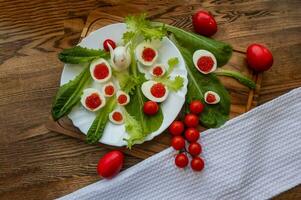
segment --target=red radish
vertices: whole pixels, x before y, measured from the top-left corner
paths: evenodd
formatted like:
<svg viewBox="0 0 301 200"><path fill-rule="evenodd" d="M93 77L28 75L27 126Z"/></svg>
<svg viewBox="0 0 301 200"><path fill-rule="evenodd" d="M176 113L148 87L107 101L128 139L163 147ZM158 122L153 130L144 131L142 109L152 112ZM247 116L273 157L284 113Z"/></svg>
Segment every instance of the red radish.
<svg viewBox="0 0 301 200"><path fill-rule="evenodd" d="M191 168L195 171L202 171L204 168L205 164L203 159L199 157L194 157L191 161Z"/></svg>
<svg viewBox="0 0 301 200"><path fill-rule="evenodd" d="M159 106L156 102L150 101L148 101L144 103L143 109L144 113L151 116L151 115L155 115L159 110Z"/></svg>
<svg viewBox="0 0 301 200"><path fill-rule="evenodd" d="M118 124L119 125L124 123L124 118L122 113L121 110L117 109L113 110L109 115L109 117L110 121L114 123L114 124Z"/></svg>
<svg viewBox="0 0 301 200"><path fill-rule="evenodd" d="M189 106L190 110L191 113L195 114L199 114L203 111L204 107L204 106L201 101L197 100L193 100L195 101L191 101Z"/></svg>
<svg viewBox="0 0 301 200"><path fill-rule="evenodd" d="M184 148L185 146L185 141L183 137L181 136L175 136L172 138L171 145L175 150L180 150Z"/></svg>
<svg viewBox="0 0 301 200"><path fill-rule="evenodd" d="M122 91L117 91L117 96L116 94L117 98L117 101L119 105L124 106L128 104L130 100L130 96L126 93Z"/></svg>
<svg viewBox="0 0 301 200"><path fill-rule="evenodd" d="M194 114L187 114L185 117L184 122L187 127L198 127L196 126L200 123L199 122L198 116L197 116Z"/></svg>
<svg viewBox="0 0 301 200"><path fill-rule="evenodd" d="M123 165L124 160L124 156L122 152L115 150L116 151L112 151L106 154L100 159L98 163L97 170L98 174L104 178L108 178L109 179L113 177L118 174L121 169Z"/></svg>
<svg viewBox="0 0 301 200"><path fill-rule="evenodd" d="M247 49L247 58L248 66L252 69L258 72L262 72L267 70L270 69L273 64L273 58L272 54L269 50L269 49L262 45L258 44L251 44Z"/></svg>
<svg viewBox="0 0 301 200"><path fill-rule="evenodd" d="M175 159L175 163L177 167L178 166L180 168L185 168L188 164L189 160L188 162L188 157L183 153L181 153L177 155Z"/></svg>
<svg viewBox="0 0 301 200"><path fill-rule="evenodd" d="M184 129L184 123L180 121L175 121L169 126L168 130L171 135L176 136L181 135L183 133Z"/></svg>
<svg viewBox="0 0 301 200"><path fill-rule="evenodd" d="M144 48L142 52L142 57L145 61L149 62L153 60L154 59L156 55L156 51L153 49L149 47L145 48Z"/></svg>
<svg viewBox="0 0 301 200"><path fill-rule="evenodd" d="M196 142L194 142L190 144L188 148L189 153L193 156L197 156L198 155L202 152L202 148L200 144Z"/></svg>
<svg viewBox="0 0 301 200"><path fill-rule="evenodd" d="M116 47L116 45L114 41L110 39L107 39L103 42L103 46L104 50L109 52L110 50L109 45L108 47L108 43L112 48L113 49L117 48Z"/></svg>
<svg viewBox="0 0 301 200"><path fill-rule="evenodd" d="M210 37L210 36L214 35L217 31L217 24L213 16L209 13L205 11L197 11L192 17L192 21L194 29L196 32L202 35Z"/></svg>
<svg viewBox="0 0 301 200"><path fill-rule="evenodd" d="M199 139L200 135L199 131L195 128L188 128L185 132L185 137L188 141L192 143L193 142L195 142Z"/></svg>

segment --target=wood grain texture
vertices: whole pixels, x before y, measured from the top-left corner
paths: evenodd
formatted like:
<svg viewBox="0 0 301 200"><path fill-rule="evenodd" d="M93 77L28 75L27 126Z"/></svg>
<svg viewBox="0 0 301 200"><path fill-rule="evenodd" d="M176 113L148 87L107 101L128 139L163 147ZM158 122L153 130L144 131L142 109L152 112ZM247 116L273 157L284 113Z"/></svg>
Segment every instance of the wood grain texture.
<svg viewBox="0 0 301 200"><path fill-rule="evenodd" d="M58 86L62 65L56 58L57 53L63 48L69 47L77 43L89 12L100 7L103 13L117 12L128 7L138 7L142 11L149 9L154 12L162 10L167 12L157 12L156 17L170 21L167 11L172 12L173 16L170 22L179 20L183 23L189 24L189 15L200 8L210 10L215 16L218 22L219 30L215 37L230 43L241 50L245 50L248 44L252 42L265 43L272 51L275 57L274 67L263 75L262 80L261 94L257 101L261 104L301 85L300 55L301 51L301 43L300 39L301 25L300 1L296 0L280 1L275 0L261 1L222 0L200 1L193 0L175 1L122 1L123 6L117 1L75 0L71 1L63 0L44 1L40 0L18 0L14 1L0 0L0 137L0 199L54 199L98 180L95 170L98 158L109 150L102 146L94 145L88 145L79 140L48 131L44 125L48 118L52 100ZM299 186L275 198L279 200L294 200L301 199L301 187ZM127 155L125 168L136 164L147 152L140 151L136 156ZM165 147L148 143L150 149ZM163 136L168 140L168 135Z"/></svg>

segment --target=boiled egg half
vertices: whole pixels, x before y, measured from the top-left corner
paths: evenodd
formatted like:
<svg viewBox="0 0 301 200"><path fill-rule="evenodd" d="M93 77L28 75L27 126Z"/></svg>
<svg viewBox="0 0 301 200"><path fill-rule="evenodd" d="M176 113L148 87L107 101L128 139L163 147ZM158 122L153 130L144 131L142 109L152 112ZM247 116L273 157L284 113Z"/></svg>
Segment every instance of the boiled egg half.
<svg viewBox="0 0 301 200"><path fill-rule="evenodd" d="M102 91L105 97L111 97L116 93L116 89L115 85L111 82L107 83L103 86Z"/></svg>
<svg viewBox="0 0 301 200"><path fill-rule="evenodd" d="M111 77L112 75L111 68L108 62L104 59L100 58L101 59L96 59L91 62L90 67L90 73L92 77L96 82L101 83L108 81Z"/></svg>
<svg viewBox="0 0 301 200"><path fill-rule="evenodd" d="M152 66L155 62L158 56L158 52L152 44L147 42L142 42L136 47L135 52L137 58L139 62L146 66Z"/></svg>
<svg viewBox="0 0 301 200"><path fill-rule="evenodd" d="M146 98L152 101L157 102L163 102L167 97L169 92L167 87L162 83L157 82L155 81L151 81L151 80L143 83L141 87L142 92Z"/></svg>
<svg viewBox="0 0 301 200"><path fill-rule="evenodd" d="M156 64L151 68L150 72L153 77L160 77L164 75L166 71L165 69L165 65L163 64Z"/></svg>
<svg viewBox="0 0 301 200"><path fill-rule="evenodd" d="M215 56L210 52L206 50L198 50L194 52L193 57L194 66L196 67L198 71L204 74L208 74L216 70L217 66L217 62Z"/></svg>
<svg viewBox="0 0 301 200"><path fill-rule="evenodd" d="M204 95L205 101L207 104L216 104L220 102L220 96L215 92L211 91L207 91Z"/></svg>
<svg viewBox="0 0 301 200"><path fill-rule="evenodd" d="M88 88L84 90L82 95L81 98L81 103L87 110L92 111L96 111L105 106L106 102L106 100L103 94L98 91L97 89L92 88Z"/></svg>
<svg viewBox="0 0 301 200"><path fill-rule="evenodd" d="M130 98L128 94L123 91L117 91L117 101L119 105L123 106L127 105L130 101Z"/></svg>
<svg viewBox="0 0 301 200"><path fill-rule="evenodd" d="M120 109L116 109L114 110L109 114L109 118L112 123L117 124L123 124L124 122L124 118L123 114Z"/></svg>

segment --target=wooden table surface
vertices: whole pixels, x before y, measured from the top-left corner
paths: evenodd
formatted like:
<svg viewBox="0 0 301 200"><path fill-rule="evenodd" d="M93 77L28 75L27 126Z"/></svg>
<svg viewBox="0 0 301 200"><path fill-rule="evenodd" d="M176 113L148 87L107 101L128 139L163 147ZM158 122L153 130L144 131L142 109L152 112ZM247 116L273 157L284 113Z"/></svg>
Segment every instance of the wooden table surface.
<svg viewBox="0 0 301 200"><path fill-rule="evenodd" d="M48 119L52 100L58 87L62 65L57 58L57 53L62 49L77 43L89 12L97 8L118 10L129 5L133 1L122 1L123 6L118 0L105 1L87 0L53 0L49 1L37 0L0 0L0 199L53 199L69 193L84 186L99 180L95 170L98 159L108 150L100 146L86 144L82 141L49 131L45 127L45 123ZM135 1L135 4L148 9L166 8L178 12L192 12L201 8L209 10L215 15L220 28L217 37L230 43L239 44L240 49L245 49L250 42L264 43L272 50L275 60L273 68L269 71L264 73L259 105L301 85L301 10L301 1L270 0L266 1L252 0L221 0L201 1L189 0L181 1ZM274 198L278 200L294 200L301 199L301 185ZM125 169L141 161L141 159L127 155L125 165Z"/></svg>

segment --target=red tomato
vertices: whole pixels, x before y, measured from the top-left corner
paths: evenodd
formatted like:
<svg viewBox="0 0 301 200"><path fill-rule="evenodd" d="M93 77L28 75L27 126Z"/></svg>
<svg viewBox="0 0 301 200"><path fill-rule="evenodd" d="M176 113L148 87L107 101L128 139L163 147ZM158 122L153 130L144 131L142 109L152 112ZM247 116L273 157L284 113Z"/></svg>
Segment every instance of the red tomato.
<svg viewBox="0 0 301 200"><path fill-rule="evenodd" d="M144 103L143 110L145 114L150 115L154 115L158 112L159 108L158 104L156 102L150 101L148 101Z"/></svg>
<svg viewBox="0 0 301 200"><path fill-rule="evenodd" d="M184 122L187 127L197 127L198 123L199 125L199 120L197 115L193 114L187 114L185 117Z"/></svg>
<svg viewBox="0 0 301 200"><path fill-rule="evenodd" d="M183 168L187 166L189 161L188 162L188 157L183 153L181 153L177 155L175 159L175 162L176 166L180 167L178 168Z"/></svg>
<svg viewBox="0 0 301 200"><path fill-rule="evenodd" d="M200 144L196 142L194 142L190 144L188 148L189 153L193 156L197 156L198 155L202 152L202 148Z"/></svg>
<svg viewBox="0 0 301 200"><path fill-rule="evenodd" d="M269 50L269 49L259 44L251 44L247 49L247 58L248 66L252 69L258 72L266 71L266 70L270 69L273 64L273 58L272 54Z"/></svg>
<svg viewBox="0 0 301 200"><path fill-rule="evenodd" d="M172 147L176 150L180 150L184 148L185 146L185 141L183 137L181 136L174 136L172 139L171 143Z"/></svg>
<svg viewBox="0 0 301 200"><path fill-rule="evenodd" d="M217 31L217 24L213 16L209 13L205 11L197 11L192 17L192 21L194 29L196 32L202 35L210 37L210 36L214 35Z"/></svg>
<svg viewBox="0 0 301 200"><path fill-rule="evenodd" d="M179 121L175 121L169 126L168 130L171 135L175 136L180 135L182 134L184 130L184 126L183 122Z"/></svg>
<svg viewBox="0 0 301 200"><path fill-rule="evenodd" d="M205 164L203 159L199 157L194 157L191 161L190 166L191 164L191 168L195 171L202 171L204 168Z"/></svg>
<svg viewBox="0 0 301 200"><path fill-rule="evenodd" d="M106 154L100 159L98 163L97 170L98 174L104 178L111 178L118 174L121 169L123 165L124 160L124 156L122 152L115 150L116 151L112 151Z"/></svg>
<svg viewBox="0 0 301 200"><path fill-rule="evenodd" d="M192 143L193 142L195 142L199 139L200 135L199 131L195 128L188 128L185 132L185 137L188 141Z"/></svg>
<svg viewBox="0 0 301 200"><path fill-rule="evenodd" d="M201 101L197 100L193 100L195 101L191 101L189 108L190 108L190 112L194 114L199 114L203 111L204 107L204 105Z"/></svg>
<svg viewBox="0 0 301 200"><path fill-rule="evenodd" d="M114 50L116 47L116 45L114 41L110 39L106 39L103 43L103 47L105 51L110 51L108 44L110 44L110 45Z"/></svg>

